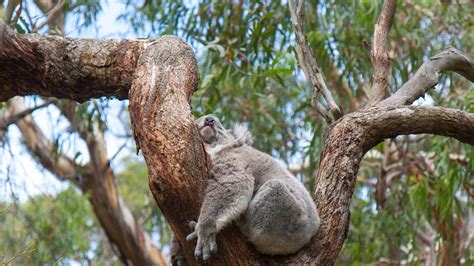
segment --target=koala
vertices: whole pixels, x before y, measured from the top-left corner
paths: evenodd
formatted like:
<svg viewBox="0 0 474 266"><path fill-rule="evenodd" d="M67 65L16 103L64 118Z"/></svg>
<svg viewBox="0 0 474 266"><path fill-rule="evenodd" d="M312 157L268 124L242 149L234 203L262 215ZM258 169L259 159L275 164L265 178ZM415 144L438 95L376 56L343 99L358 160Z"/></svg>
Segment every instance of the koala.
<svg viewBox="0 0 474 266"><path fill-rule="evenodd" d="M207 260L217 249L216 234L231 222L235 222L242 232L260 253L271 255L285 255L294 253L306 245L319 229L320 221L315 205L310 195L303 185L287 170L269 155L251 147L253 137L243 125L236 125L230 130L225 129L215 116L207 115L194 121L204 142L206 152L210 155L211 161L210 177L208 182L202 207L197 222L191 222L193 232L186 237L188 241L197 238L197 244L195 250L195 257Z"/></svg>

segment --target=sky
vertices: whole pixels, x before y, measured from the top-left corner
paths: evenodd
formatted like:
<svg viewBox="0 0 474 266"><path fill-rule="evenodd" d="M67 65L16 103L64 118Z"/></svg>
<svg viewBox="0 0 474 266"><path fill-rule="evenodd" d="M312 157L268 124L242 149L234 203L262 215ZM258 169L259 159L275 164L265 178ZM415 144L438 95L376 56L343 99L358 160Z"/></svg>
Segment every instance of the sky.
<svg viewBox="0 0 474 266"><path fill-rule="evenodd" d="M26 200L29 195L35 195L41 193L48 193L53 194L70 186L65 182L60 182L40 165L35 162L21 143L21 134L15 126L9 126L10 148L0 148L0 201L9 201L15 196L22 202ZM78 17L72 14L66 18L65 32L67 37L92 38L114 38L118 39L127 38L143 38L147 36L137 36L128 23L117 19L121 15L127 12L126 4L118 0L103 1L102 9L93 27L79 29L82 22ZM63 135L68 131L68 123L59 118L59 113L55 108L51 107L34 112L34 116L40 127L52 140L54 136ZM74 157L77 152L81 153L81 160L85 163L89 159L85 145L76 134L71 136L72 141L66 141L64 145L66 152L70 157ZM123 126L117 115L123 102L111 100L110 105L110 113L108 117L108 125L112 132L123 132ZM116 138L112 134L106 133L106 141L109 158L115 155L124 143L123 139ZM113 169L117 170L121 169L120 159L129 156L140 160L131 149L123 149L112 163ZM34 19L41 21L44 17L39 10L30 9ZM417 104L432 104L432 100L428 96L426 100L420 99ZM133 140L128 140L128 147L134 147ZM197 55L202 51L200 47L195 47ZM33 1L26 1L30 7L34 7ZM30 96L29 101L30 107L34 104ZM46 26L40 33L47 33ZM296 162L302 158L295 158Z"/></svg>
<svg viewBox="0 0 474 266"><path fill-rule="evenodd" d="M32 158L28 152L21 143L21 134L16 126L9 126L9 142L2 148L0 142L0 201L11 201L14 197L23 203L29 196L43 193L54 194L68 187L69 183L59 181ZM136 38L131 29L125 22L118 21L117 17L126 11L125 3L115 0L104 1L102 12L98 16L94 27L78 30L77 19L73 14L67 18L65 28L66 35L70 37L91 38ZM51 140L55 136L68 132L68 123L59 117L59 111L52 107L37 110L33 116L40 127ZM70 157L74 157L77 152L81 153L79 160L85 163L89 160L85 143L81 141L77 134L73 134L69 141L64 142L65 151ZM108 114L108 126L113 133L124 133L123 124L117 117L123 103L112 99L110 103L110 114ZM110 133L106 133L107 152L110 159L124 145L124 140L116 137ZM112 163L113 170L122 170L121 159L127 156L132 156L139 159L132 150L126 148L121 150ZM43 17L39 11L34 9L30 11L33 17L41 21ZM31 106L35 104L32 97L27 97L27 104ZM133 140L129 139L127 143L128 147L134 147ZM33 1L27 1L30 7L34 7ZM45 33L48 28L44 28L41 33Z"/></svg>

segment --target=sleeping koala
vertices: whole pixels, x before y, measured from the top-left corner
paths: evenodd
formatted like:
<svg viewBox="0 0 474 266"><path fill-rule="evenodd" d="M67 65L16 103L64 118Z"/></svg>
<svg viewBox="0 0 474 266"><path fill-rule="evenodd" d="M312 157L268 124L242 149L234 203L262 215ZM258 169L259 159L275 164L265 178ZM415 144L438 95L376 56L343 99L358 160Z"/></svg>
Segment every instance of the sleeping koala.
<svg viewBox="0 0 474 266"><path fill-rule="evenodd" d="M272 255L282 255L294 253L304 246L318 230L320 221L315 205L310 195L301 183L272 157L251 147L252 137L246 128L238 124L231 130L226 130L215 116L207 115L194 121L203 139L206 152L211 156L211 174L198 221L190 223L194 231L186 237L188 241L197 238L195 256L207 260L213 252L217 251L216 234L234 220L243 233L260 253Z"/></svg>

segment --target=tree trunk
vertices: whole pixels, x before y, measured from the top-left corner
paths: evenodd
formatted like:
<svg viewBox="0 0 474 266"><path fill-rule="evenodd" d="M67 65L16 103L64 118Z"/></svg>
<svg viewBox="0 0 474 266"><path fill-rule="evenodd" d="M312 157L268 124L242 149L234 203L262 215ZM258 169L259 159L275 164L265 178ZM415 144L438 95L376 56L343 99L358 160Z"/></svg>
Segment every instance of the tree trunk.
<svg viewBox="0 0 474 266"><path fill-rule="evenodd" d="M69 180L79 188L86 195L92 206L95 215L105 232L114 251L123 263L137 265L165 265L167 260L151 241L150 237L142 228L133 214L118 193L115 181L115 177L107 159L104 140L101 133L93 132L87 132L81 129L78 130L81 136L87 140L87 147L90 153L90 163L83 166L77 165L72 159L61 153L54 157L54 145L48 140L31 116L27 116L15 122L21 132L27 148L42 165L61 180ZM23 110L21 102L14 98L9 104L7 110L10 116Z"/></svg>
<svg viewBox="0 0 474 266"><path fill-rule="evenodd" d="M102 96L126 97L127 84L131 84L129 111L137 147L142 149L149 171L149 186L158 204L174 232L189 264L198 264L193 255L195 242L185 242L185 236L191 232L187 225L189 221L197 219L207 179L209 162L198 133L194 125L189 99L197 86L198 74L193 50L179 39L169 36L158 38L151 42L127 41L97 41L38 36L17 36L9 31L6 41L3 33L0 45L0 61L8 63L0 66L0 100L13 96L31 94L52 95L80 100ZM393 106L401 101L389 97L383 105L345 115L329 126L320 160L316 186L313 196L321 218L320 230L308 245L296 254L289 256L262 256L245 240L235 227L228 228L217 236L218 254L211 258L209 264L306 264L329 265L334 264L347 235L350 214L349 209L360 161L365 152L384 139L403 134L429 133L452 137L470 144L474 144L474 115L464 112L447 108L437 108ZM56 49L70 49L71 44L77 48L73 55L62 58L47 57L49 43ZM18 65L20 63L38 68L38 75ZM52 78L47 75L51 69L57 69ZM63 68L80 74L70 76ZM417 95L403 98L406 104ZM22 85L20 90L14 88L16 83ZM0 22L0 33L6 31ZM90 76L93 82L84 79ZM17 53L13 57L10 52Z"/></svg>

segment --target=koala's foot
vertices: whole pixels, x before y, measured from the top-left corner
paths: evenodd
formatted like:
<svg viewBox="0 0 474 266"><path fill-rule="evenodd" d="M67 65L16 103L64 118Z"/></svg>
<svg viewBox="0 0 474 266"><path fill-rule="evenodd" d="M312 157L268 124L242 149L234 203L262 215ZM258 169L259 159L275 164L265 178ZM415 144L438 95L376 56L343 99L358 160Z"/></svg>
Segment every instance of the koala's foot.
<svg viewBox="0 0 474 266"><path fill-rule="evenodd" d="M175 236L173 236L171 243L170 253L171 261L171 265L176 266L186 266L186 260L183 254L180 246Z"/></svg>
<svg viewBox="0 0 474 266"><path fill-rule="evenodd" d="M197 238L197 242L194 254L196 258L206 260L211 256L211 254L216 252L217 250L216 238L216 234L212 234L206 233L199 229L199 226L196 222L192 221L188 224L194 231L185 238L189 241Z"/></svg>

